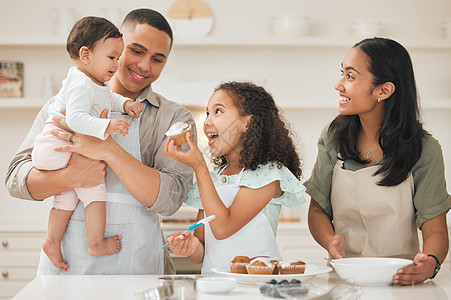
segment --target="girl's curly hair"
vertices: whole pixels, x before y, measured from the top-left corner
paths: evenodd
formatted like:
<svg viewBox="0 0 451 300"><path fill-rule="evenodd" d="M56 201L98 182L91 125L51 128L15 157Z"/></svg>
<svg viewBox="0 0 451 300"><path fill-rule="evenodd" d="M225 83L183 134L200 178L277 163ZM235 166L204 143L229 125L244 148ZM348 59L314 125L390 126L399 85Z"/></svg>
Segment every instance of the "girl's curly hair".
<svg viewBox="0 0 451 300"><path fill-rule="evenodd" d="M293 141L291 132L285 123L278 109L272 96L265 89L250 82L238 82L232 81L223 83L216 87L215 91L224 91L231 97L241 116L252 115L246 131L243 135L243 145L240 155L239 166L246 169L255 170L261 164L263 165L269 162L276 162L287 167L299 180L302 174L301 161L296 151ZM225 155L218 157L213 157L213 161L217 168L227 164Z"/></svg>

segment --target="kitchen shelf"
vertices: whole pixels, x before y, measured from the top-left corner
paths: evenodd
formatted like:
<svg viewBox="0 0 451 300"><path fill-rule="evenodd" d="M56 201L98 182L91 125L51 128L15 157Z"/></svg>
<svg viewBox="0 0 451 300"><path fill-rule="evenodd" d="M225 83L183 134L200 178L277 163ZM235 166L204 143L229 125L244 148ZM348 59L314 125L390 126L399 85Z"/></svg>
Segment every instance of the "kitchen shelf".
<svg viewBox="0 0 451 300"><path fill-rule="evenodd" d="M41 98L37 97L22 97L20 98L0 98L0 108L35 108L40 109L45 104L48 99Z"/></svg>
<svg viewBox="0 0 451 300"><path fill-rule="evenodd" d="M295 103L297 104L277 104L282 110L297 109L310 109L315 110L313 109L326 110L338 110L338 102L322 103L317 103L319 102L314 103L310 102L306 103L298 103L294 101L290 103ZM421 107L424 110L432 110L434 109L447 110L451 109L451 99L432 99L423 101L422 100ZM205 110L205 104L192 104L180 103L189 109L200 110Z"/></svg>
<svg viewBox="0 0 451 300"><path fill-rule="evenodd" d="M217 37L213 36L201 37L176 37L174 39L174 47L241 47L245 46L250 47L315 47L338 48L348 48L362 38L354 37L346 37L338 39L334 37L320 36L288 37L277 37L273 36L259 37ZM0 46L65 46L66 41L66 37L49 35L47 36L6 36L0 37ZM442 49L447 50L451 49L451 39L428 39L406 40L398 39L407 49Z"/></svg>
<svg viewBox="0 0 451 300"><path fill-rule="evenodd" d="M213 37L191 38L174 38L174 47L201 46L232 46L279 47L311 47L334 48L348 48L363 38L355 37L346 37L338 39L334 37L320 36L288 37L279 37L269 36L267 37ZM394 38L402 43L407 49L451 49L451 39L431 39L409 40L404 40Z"/></svg>
<svg viewBox="0 0 451 300"><path fill-rule="evenodd" d="M66 41L66 37L60 36L53 36L6 36L0 37L0 46L65 46Z"/></svg>
<svg viewBox="0 0 451 300"><path fill-rule="evenodd" d="M48 99L36 97L23 97L21 98L0 98L0 108L41 108L45 104ZM301 103L285 105L283 103L278 105L282 109L338 109L338 103L333 102L329 103L310 103ZM421 107L423 109L451 109L451 99L436 99L432 100L423 100ZM205 110L205 104L191 103L186 103L178 102L182 105L190 109L199 110Z"/></svg>

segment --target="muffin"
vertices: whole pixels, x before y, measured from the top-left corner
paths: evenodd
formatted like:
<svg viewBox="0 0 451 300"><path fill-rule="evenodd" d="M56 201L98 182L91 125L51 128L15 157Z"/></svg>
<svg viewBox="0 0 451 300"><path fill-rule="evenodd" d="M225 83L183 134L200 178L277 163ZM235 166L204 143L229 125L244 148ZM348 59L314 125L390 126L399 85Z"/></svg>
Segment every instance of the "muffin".
<svg viewBox="0 0 451 300"><path fill-rule="evenodd" d="M297 260L298 261L285 262L281 262L278 264L279 272L281 275L284 274L304 274L305 270L305 262Z"/></svg>
<svg viewBox="0 0 451 300"><path fill-rule="evenodd" d="M267 275L272 275L275 267L276 266L272 263L271 263L269 258L259 257L258 257L254 259L246 266L247 272L248 274Z"/></svg>
<svg viewBox="0 0 451 300"><path fill-rule="evenodd" d="M253 260L257 258L268 258L270 262L270 263L274 265L273 275L277 275L279 274L278 265L279 261L273 258L271 258L268 256L256 256L250 259Z"/></svg>
<svg viewBox="0 0 451 300"><path fill-rule="evenodd" d="M176 146L180 146L187 143L186 136L186 132L190 132L191 135L191 125L181 122L175 122L169 129L165 134L169 139L174 140L174 145Z"/></svg>
<svg viewBox="0 0 451 300"><path fill-rule="evenodd" d="M270 262L271 263L274 265L273 275L278 275L279 273L279 269L278 264L279 266L279 261L275 260L276 259L271 259Z"/></svg>
<svg viewBox="0 0 451 300"><path fill-rule="evenodd" d="M230 263L230 269L232 273L234 273L247 274L246 266L250 263L251 259L249 257L245 256L236 256Z"/></svg>

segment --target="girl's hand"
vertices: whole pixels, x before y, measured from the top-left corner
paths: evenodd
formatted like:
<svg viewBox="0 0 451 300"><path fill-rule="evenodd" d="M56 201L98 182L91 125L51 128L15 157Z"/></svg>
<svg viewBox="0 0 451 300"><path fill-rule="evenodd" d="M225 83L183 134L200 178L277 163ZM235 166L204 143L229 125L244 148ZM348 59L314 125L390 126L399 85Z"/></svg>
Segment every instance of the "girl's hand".
<svg viewBox="0 0 451 300"><path fill-rule="evenodd" d="M169 139L165 142L164 149L164 154L170 157L191 167L195 170L201 168L207 168L204 157L202 153L192 138L190 132L186 132L186 137L189 147L189 148L185 153L180 146L174 148L174 141Z"/></svg>
<svg viewBox="0 0 451 300"><path fill-rule="evenodd" d="M340 235L335 235L329 243L328 250L331 259L338 259L343 258L345 257L345 253L344 248L345 242L342 236Z"/></svg>
<svg viewBox="0 0 451 300"><path fill-rule="evenodd" d="M201 243L198 238L192 235L191 230L183 235L180 235L184 232L178 231L171 235L168 239L170 243L170 248L173 253L178 256L189 256L193 254L199 247L203 247Z"/></svg>
<svg viewBox="0 0 451 300"><path fill-rule="evenodd" d="M431 277L435 269L436 263L435 258L429 257L424 253L420 252L415 256L413 264L406 267L400 268L397 273L393 277L393 283L401 285L411 285L415 284L420 283Z"/></svg>

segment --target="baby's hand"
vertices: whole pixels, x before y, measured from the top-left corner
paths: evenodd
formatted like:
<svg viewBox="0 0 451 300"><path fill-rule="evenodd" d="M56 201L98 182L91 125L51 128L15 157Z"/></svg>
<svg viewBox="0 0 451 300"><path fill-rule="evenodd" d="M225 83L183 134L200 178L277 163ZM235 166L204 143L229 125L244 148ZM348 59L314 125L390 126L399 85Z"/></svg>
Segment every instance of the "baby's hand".
<svg viewBox="0 0 451 300"><path fill-rule="evenodd" d="M182 231L178 231L171 235L168 239L170 243L170 248L173 253L178 256L188 256L192 255L195 251L201 244L198 238L192 235L191 231L190 231L181 236Z"/></svg>
<svg viewBox="0 0 451 300"><path fill-rule="evenodd" d="M140 102L138 102L129 100L124 103L124 109L127 114L132 117L138 118L140 114L143 110L144 108L142 103Z"/></svg>
<svg viewBox="0 0 451 300"><path fill-rule="evenodd" d="M126 136L124 135L128 134L128 129L131 125L129 121L125 119L111 119L107 128L106 129L105 133L108 134L121 134L122 136Z"/></svg>

